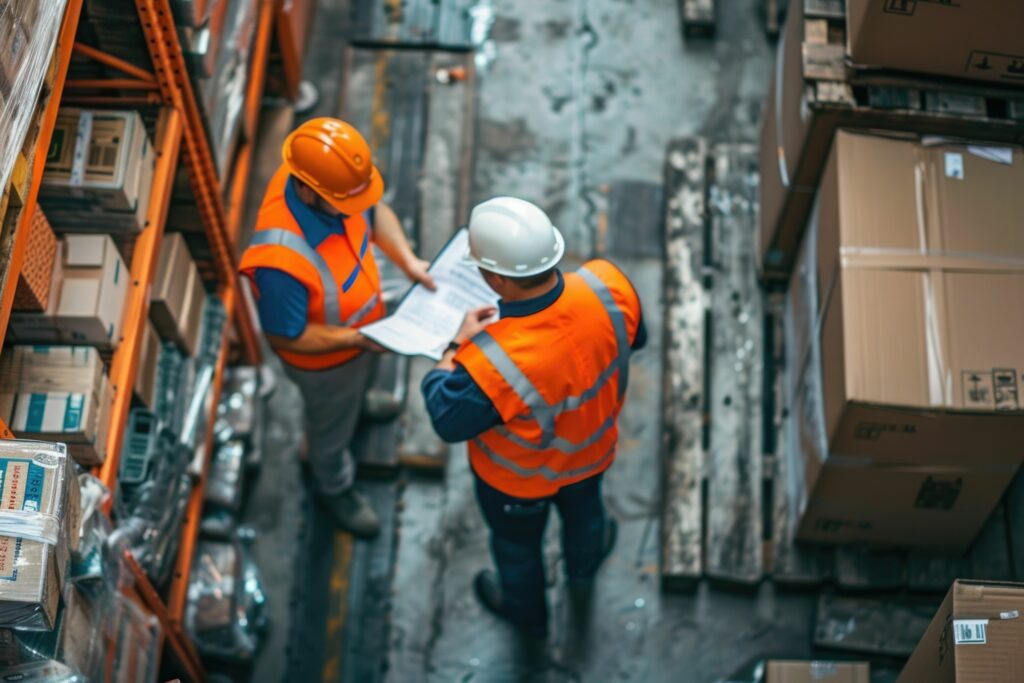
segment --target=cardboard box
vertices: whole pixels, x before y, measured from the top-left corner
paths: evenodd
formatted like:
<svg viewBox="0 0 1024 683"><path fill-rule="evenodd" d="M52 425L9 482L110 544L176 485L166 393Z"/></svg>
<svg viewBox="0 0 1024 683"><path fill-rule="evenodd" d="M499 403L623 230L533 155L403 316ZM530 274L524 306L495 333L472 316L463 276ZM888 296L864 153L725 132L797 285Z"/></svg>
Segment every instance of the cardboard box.
<svg viewBox="0 0 1024 683"><path fill-rule="evenodd" d="M765 683L870 683L870 665L865 662L848 662L822 661L770 661L766 663L766 674Z"/></svg>
<svg viewBox="0 0 1024 683"><path fill-rule="evenodd" d="M18 275L18 281L12 307L16 311L43 312L47 307L57 253L57 239L50 225L42 211L37 204L34 208L23 263Z"/></svg>
<svg viewBox="0 0 1024 683"><path fill-rule="evenodd" d="M156 382L157 368L160 352L161 340L151 322L147 320L145 324L140 350L140 357L136 372L134 392L137 399L148 408L153 409L155 405L156 395Z"/></svg>
<svg viewBox="0 0 1024 683"><path fill-rule="evenodd" d="M201 312L201 302L197 307L196 300L202 288L200 275L190 255L183 236L179 233L167 233L163 240L156 274L153 285L150 308L150 318L161 337L178 345L187 354L191 355L196 348Z"/></svg>
<svg viewBox="0 0 1024 683"><path fill-rule="evenodd" d="M1024 584L959 580L954 583L928 629L902 671L896 683L1021 683L1024 675Z"/></svg>
<svg viewBox="0 0 1024 683"><path fill-rule="evenodd" d="M803 3L795 2L790 5L784 32L779 42L773 83L762 113L759 186L760 195L758 268L766 280L781 281L789 280L836 129L851 126L863 130L909 132L915 135L937 135L977 139L1000 140L1012 143L1024 143L1024 126L1007 118L980 119L890 103L870 107L871 97L854 94L854 101L848 101L839 96L831 99L813 82L804 80L802 49L804 38ZM915 91L915 96L931 97L935 92ZM879 6L890 0L876 0ZM937 93L943 85L936 83ZM915 2L920 7L929 3Z"/></svg>
<svg viewBox="0 0 1024 683"><path fill-rule="evenodd" d="M27 630L51 630L55 624L61 590L71 550L77 547L79 513L78 485L63 447L59 444L16 441L5 441L0 446L0 509L35 512L52 516L57 522L45 529L46 542L11 536L0 536L0 625Z"/></svg>
<svg viewBox="0 0 1024 683"><path fill-rule="evenodd" d="M971 0L967 2L935 2L919 0L847 0L847 54L855 65L995 82L1008 86L1024 85L1024 3L1002 0Z"/></svg>
<svg viewBox="0 0 1024 683"><path fill-rule="evenodd" d="M130 275L112 239L105 235L68 235L64 238L62 279L59 298L55 314L63 343L90 344L105 348L115 348L120 343L122 320Z"/></svg>
<svg viewBox="0 0 1024 683"><path fill-rule="evenodd" d="M139 113L132 111L111 111L62 108L59 113L47 159L39 200L55 230L66 232L125 232L138 231L145 227L156 156Z"/></svg>
<svg viewBox="0 0 1024 683"><path fill-rule="evenodd" d="M82 466L90 467L101 464L105 459L112 395L99 354L95 348L82 346L16 346L6 348L0 358L0 415L19 437L59 440L68 444L68 450Z"/></svg>
<svg viewBox="0 0 1024 683"><path fill-rule="evenodd" d="M1024 290L1024 234L1018 229L1024 198L1014 188L1024 187L1024 157L1020 150L920 144L913 141L839 132L828 163L788 302L787 325L790 365L801 374L788 388L798 422L806 491L798 537L804 541L893 545L931 552L962 553L968 548L1023 459L1017 444L1024 438L1024 412L1018 389L1024 378L1024 347L1017 342L1024 334Z"/></svg>

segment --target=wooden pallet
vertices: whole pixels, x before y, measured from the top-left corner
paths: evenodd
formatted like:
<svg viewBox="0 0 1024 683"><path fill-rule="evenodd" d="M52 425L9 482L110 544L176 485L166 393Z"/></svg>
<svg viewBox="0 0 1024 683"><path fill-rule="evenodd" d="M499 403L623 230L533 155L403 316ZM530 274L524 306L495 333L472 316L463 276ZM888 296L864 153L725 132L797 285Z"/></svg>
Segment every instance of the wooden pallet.
<svg viewBox="0 0 1024 683"><path fill-rule="evenodd" d="M756 153L750 145L726 144L710 148L701 137L674 141L669 147L666 168L666 243L663 438L664 481L661 576L666 589L691 589L704 577L737 587L754 586L765 578L792 587L834 586L848 592L883 590L944 593L955 578L1010 579L1021 576L1024 563L1024 475L998 508L966 558L949 558L855 547L827 548L796 544L796 515L789 477L796 456L786 447L794 421L787 416L784 392L786 377L781 294L764 294L754 281L756 170Z"/></svg>

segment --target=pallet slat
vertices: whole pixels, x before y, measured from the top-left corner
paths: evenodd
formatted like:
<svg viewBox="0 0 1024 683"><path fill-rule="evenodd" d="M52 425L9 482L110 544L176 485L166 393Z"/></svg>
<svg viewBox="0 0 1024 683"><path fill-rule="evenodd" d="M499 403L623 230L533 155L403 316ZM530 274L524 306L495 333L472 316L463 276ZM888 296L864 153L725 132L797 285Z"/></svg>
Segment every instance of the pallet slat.
<svg viewBox="0 0 1024 683"><path fill-rule="evenodd" d="M701 278L704 250L707 145L703 137L675 141L669 146L666 165L665 334L664 354L663 421L664 498L662 515L661 578L667 588L691 588L701 579L703 566L702 525L703 498L704 350L704 326L705 304Z"/></svg>
<svg viewBox="0 0 1024 683"><path fill-rule="evenodd" d="M718 145L713 152L714 177L710 187L708 210L711 222L711 247L714 271L711 297L710 430L707 473L708 485L707 573L711 578L752 585L763 577L762 465L763 461L761 408L763 307L755 271L755 242L757 155L754 146L739 144Z"/></svg>

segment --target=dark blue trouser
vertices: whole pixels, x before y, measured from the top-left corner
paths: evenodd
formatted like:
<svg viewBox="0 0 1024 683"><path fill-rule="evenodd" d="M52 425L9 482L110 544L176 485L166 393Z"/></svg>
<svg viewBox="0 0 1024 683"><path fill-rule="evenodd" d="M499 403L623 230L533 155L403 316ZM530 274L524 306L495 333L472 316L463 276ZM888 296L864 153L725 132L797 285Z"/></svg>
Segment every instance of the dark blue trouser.
<svg viewBox="0 0 1024 683"><path fill-rule="evenodd" d="M476 493L485 519L491 531L491 548L501 583L503 604L510 618L526 631L539 635L547 632L547 606L545 596L545 571L542 544L550 506L556 506L562 519L562 543L567 575L570 582L584 582L593 579L601 563L606 521L606 516L601 495L602 474L561 489L556 495L547 498L527 500L505 495L476 476Z"/></svg>

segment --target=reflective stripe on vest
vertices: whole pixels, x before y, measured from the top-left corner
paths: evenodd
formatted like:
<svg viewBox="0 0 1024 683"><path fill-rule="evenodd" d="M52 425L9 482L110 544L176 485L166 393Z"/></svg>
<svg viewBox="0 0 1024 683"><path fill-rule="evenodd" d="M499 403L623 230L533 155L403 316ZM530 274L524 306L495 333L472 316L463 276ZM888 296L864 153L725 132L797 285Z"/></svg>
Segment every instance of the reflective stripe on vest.
<svg viewBox="0 0 1024 683"><path fill-rule="evenodd" d="M300 235L282 228L268 228L255 232L248 246L275 245L288 249L308 261L316 270L319 276L324 294L324 309L325 323L340 326L349 326L357 324L375 309L379 300L379 293L374 293L366 303L345 320L341 318L340 295L336 280L323 257ZM354 283L362 267L362 259L365 255L369 244L369 229L365 235L356 266L342 287L342 292L347 292Z"/></svg>
<svg viewBox="0 0 1024 683"><path fill-rule="evenodd" d="M512 460L502 456L478 439L473 442L492 462L505 468L523 478L538 476L552 482L580 477L603 468L614 455L616 448L616 444L612 444L608 451L596 461L582 467L564 471L555 471L544 465L534 468L526 468Z"/></svg>
<svg viewBox="0 0 1024 683"><path fill-rule="evenodd" d="M540 451L553 449L568 455L576 453L598 442L608 430L615 426L617 415L611 415L589 436L577 444L555 434L555 420L560 414L577 409L596 396L617 370L619 374L618 396L621 402L628 380L628 368L631 350L624 316L604 282L584 267L577 271L598 297L610 318L616 336L617 352L615 360L598 376L593 385L577 396L571 396L553 405L547 402L533 384L486 329L474 338L473 342L519 398L531 411L522 418L536 420L542 429L540 442L532 442L512 432L504 424L494 428L495 433L523 448ZM522 468L508 465L507 459L498 456L477 437L474 442L492 461L516 472ZM566 478L546 468L533 472L551 480ZM611 456L611 451L600 460Z"/></svg>

